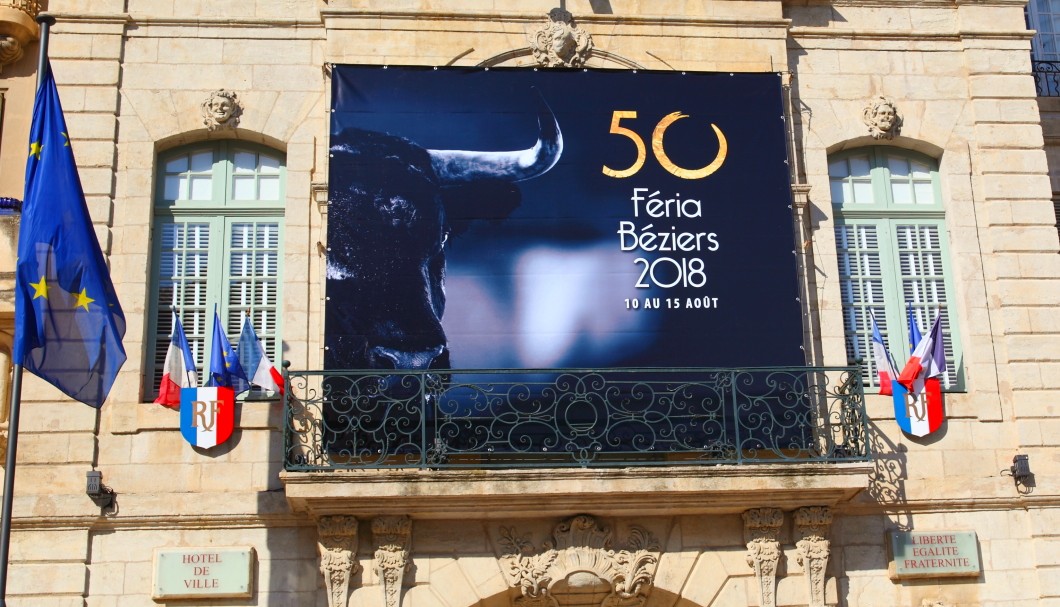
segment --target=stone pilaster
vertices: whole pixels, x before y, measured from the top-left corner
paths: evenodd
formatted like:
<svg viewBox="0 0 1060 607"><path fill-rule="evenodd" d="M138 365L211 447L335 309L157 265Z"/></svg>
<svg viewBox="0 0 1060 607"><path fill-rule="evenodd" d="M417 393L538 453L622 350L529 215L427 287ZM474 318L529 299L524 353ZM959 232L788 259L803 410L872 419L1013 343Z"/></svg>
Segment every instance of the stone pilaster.
<svg viewBox="0 0 1060 607"><path fill-rule="evenodd" d="M375 565L383 590L384 607L400 607L402 595L402 583L409 564L409 555L411 543L411 518L400 516L375 518L372 523L372 531L375 544Z"/></svg>
<svg viewBox="0 0 1060 607"><path fill-rule="evenodd" d="M349 597L349 587L352 576L360 571L360 567L356 560L358 523L357 518L350 516L325 516L318 521L318 547L321 555L320 570L325 580L329 607L346 607Z"/></svg>
<svg viewBox="0 0 1060 607"><path fill-rule="evenodd" d="M754 569L760 592L760 606L765 607L775 607L776 603L775 589L776 585L776 576L780 555L779 533L783 523L783 512L777 508L758 508L749 510L743 513L748 552L747 557L747 564Z"/></svg>
<svg viewBox="0 0 1060 607"><path fill-rule="evenodd" d="M829 507L805 507L796 510L794 516L796 536L800 538L796 543L798 564L802 566L807 585L808 601L809 607L825 607L825 584L826 572L830 550L830 543L827 536L832 520L832 516Z"/></svg>

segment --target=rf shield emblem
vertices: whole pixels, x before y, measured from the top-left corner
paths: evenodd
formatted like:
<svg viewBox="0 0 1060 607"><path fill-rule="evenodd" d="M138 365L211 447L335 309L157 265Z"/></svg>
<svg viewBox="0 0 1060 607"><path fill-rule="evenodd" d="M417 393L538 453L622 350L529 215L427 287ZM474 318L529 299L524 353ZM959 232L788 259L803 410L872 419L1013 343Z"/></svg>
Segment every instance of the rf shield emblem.
<svg viewBox="0 0 1060 607"><path fill-rule="evenodd" d="M234 390L228 387L205 387L203 388L182 388L180 410L181 432L184 438L193 446L203 448L211 448L224 442L231 436L234 425Z"/></svg>

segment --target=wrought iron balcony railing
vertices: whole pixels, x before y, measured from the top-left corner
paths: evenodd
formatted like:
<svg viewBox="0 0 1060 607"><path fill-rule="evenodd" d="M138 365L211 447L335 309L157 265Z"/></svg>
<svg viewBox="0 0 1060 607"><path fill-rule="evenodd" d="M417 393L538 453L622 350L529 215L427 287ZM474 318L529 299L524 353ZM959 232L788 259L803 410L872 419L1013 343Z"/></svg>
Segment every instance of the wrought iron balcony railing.
<svg viewBox="0 0 1060 607"><path fill-rule="evenodd" d="M1060 61L1048 61L1032 60L1032 70L1037 90L1037 95L1041 97L1051 97L1060 96Z"/></svg>
<svg viewBox="0 0 1060 607"><path fill-rule="evenodd" d="M290 471L372 468L477 468L625 466L868 461L869 455L861 369L854 366L823 368L540 370L408 371L284 371L288 386L285 397L285 468Z"/></svg>

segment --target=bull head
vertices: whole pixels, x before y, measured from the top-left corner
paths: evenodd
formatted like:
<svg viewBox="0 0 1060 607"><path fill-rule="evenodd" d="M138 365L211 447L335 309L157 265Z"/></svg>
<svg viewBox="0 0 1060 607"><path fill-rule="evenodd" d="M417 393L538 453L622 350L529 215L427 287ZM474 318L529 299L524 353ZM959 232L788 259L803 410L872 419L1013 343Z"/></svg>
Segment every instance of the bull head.
<svg viewBox="0 0 1060 607"><path fill-rule="evenodd" d="M540 176L557 164L562 152L562 134L554 115L542 98L538 115L539 133L537 143L528 149L505 152L426 149L406 139L371 131L348 128L334 136L332 141L328 225L326 368L407 369L449 368L449 355L446 336L440 322L444 312L445 246L448 239L464 230L472 217L502 219L519 205L520 193L515 183Z"/></svg>

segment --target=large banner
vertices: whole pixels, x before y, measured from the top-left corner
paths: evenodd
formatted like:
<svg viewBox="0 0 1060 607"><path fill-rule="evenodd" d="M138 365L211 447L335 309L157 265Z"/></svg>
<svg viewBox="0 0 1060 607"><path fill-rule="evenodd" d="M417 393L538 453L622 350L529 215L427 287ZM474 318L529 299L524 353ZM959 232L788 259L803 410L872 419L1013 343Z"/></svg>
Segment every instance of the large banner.
<svg viewBox="0 0 1060 607"><path fill-rule="evenodd" d="M804 361L781 80L778 74L335 66L333 76L330 154L325 368L329 369L714 367L803 365Z"/></svg>

